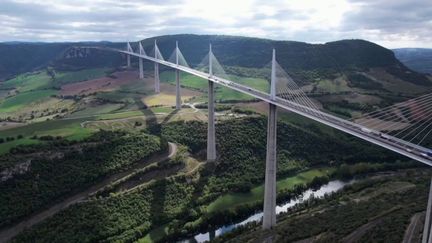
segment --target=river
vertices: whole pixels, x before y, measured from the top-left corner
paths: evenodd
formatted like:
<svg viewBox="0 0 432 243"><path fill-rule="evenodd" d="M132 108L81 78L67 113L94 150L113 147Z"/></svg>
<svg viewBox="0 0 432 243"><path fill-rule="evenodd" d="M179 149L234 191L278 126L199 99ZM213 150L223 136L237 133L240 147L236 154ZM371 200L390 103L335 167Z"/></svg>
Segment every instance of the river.
<svg viewBox="0 0 432 243"><path fill-rule="evenodd" d="M304 192L299 196L295 199L293 199L281 205L276 205L276 213L279 214L288 211L288 209L304 201L309 199L312 195L316 198L322 197L326 194L330 194L339 190L343 188L346 184L351 184L354 180L348 182L344 182L339 180L333 180L317 189L318 190L309 189ZM250 222L257 222L261 221L263 215L262 211L257 213L255 213L244 220L236 223L223 226L213 231L197 234L192 238L179 242L186 243L194 243L196 242L201 243L209 240L233 230L239 226L244 225Z"/></svg>

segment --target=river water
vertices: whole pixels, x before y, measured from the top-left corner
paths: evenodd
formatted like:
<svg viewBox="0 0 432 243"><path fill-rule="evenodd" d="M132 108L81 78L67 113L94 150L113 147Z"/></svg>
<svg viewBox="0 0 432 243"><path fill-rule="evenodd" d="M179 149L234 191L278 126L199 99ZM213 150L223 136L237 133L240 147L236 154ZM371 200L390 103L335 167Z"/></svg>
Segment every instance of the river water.
<svg viewBox="0 0 432 243"><path fill-rule="evenodd" d="M354 181L345 182L338 180L333 180L316 190L308 189L295 199L293 199L281 205L276 206L276 213L279 214L283 212L287 212L289 208L290 208L308 199L312 196L316 198L322 197L326 194L330 194L337 191L341 189L346 185L351 183ZM196 235L192 238L179 242L186 243L194 243L196 242L201 243L207 241L223 234L231 231L239 226L244 225L250 222L258 222L262 220L263 213L261 211L250 216L246 219L240 222L228 225L223 226L213 231L202 233Z"/></svg>

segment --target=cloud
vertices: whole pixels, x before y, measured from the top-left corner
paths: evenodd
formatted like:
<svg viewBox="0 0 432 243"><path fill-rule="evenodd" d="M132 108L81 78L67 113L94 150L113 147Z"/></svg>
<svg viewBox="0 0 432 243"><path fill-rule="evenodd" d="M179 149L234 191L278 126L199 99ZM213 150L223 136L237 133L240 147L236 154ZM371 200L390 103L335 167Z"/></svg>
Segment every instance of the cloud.
<svg viewBox="0 0 432 243"><path fill-rule="evenodd" d="M430 0L416 0L412 1L392 0L377 0L373 1L361 0L351 0L350 3L355 7L353 11L345 13L344 20L340 28L342 32L353 33L357 32L357 34L363 37L384 43L396 42L403 43L415 43L419 46L427 46L432 47L432 16L432 5Z"/></svg>
<svg viewBox="0 0 432 243"><path fill-rule="evenodd" d="M347 38L364 38L389 47L412 46L432 46L432 35L430 30L432 26L432 6L429 0L377 0L373 1L361 0L328 0L324 1L308 0L220 0L216 1L196 0L96 0L89 1L81 0L70 1L65 0L2 0L0 7L0 41L61 41L106 40L116 41L137 40L158 35L183 33L241 35L284 40L294 40L318 43Z"/></svg>

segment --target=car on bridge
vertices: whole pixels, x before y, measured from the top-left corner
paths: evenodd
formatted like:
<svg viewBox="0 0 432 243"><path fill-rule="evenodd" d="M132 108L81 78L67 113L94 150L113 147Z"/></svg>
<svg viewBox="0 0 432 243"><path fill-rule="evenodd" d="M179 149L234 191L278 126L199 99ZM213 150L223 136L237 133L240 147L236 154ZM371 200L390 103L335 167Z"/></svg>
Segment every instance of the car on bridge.
<svg viewBox="0 0 432 243"><path fill-rule="evenodd" d="M432 151L427 151L429 152L421 153L422 156L428 158L432 158Z"/></svg>

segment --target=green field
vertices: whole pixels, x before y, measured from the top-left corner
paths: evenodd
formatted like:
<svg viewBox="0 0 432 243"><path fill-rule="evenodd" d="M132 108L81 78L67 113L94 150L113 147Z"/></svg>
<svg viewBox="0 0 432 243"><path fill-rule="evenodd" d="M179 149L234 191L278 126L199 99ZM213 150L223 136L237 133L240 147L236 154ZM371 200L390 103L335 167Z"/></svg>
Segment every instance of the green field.
<svg viewBox="0 0 432 243"><path fill-rule="evenodd" d="M16 111L25 106L27 106L34 102L42 100L42 99L50 97L52 95L54 95L58 92L55 90L37 90L35 91L31 91L23 93L20 93L12 97L10 97L4 100L0 105L0 112L12 112Z"/></svg>
<svg viewBox="0 0 432 243"><path fill-rule="evenodd" d="M97 106L91 107L87 107L84 109L73 113L68 117L72 118L87 117L98 115L101 114L105 114L113 112L118 110L122 108L123 106L123 104L115 104L109 103L107 104L102 104Z"/></svg>
<svg viewBox="0 0 432 243"><path fill-rule="evenodd" d="M79 82L98 78L106 76L108 70L110 69L106 68L94 68L92 69L86 69L78 71L74 71L62 72L63 71L56 72L55 78L55 82L62 85L65 84Z"/></svg>
<svg viewBox="0 0 432 243"><path fill-rule="evenodd" d="M151 108L151 111L154 113L169 113L173 111L174 111L174 109L170 107L160 106L162 107L155 107Z"/></svg>
<svg viewBox="0 0 432 243"><path fill-rule="evenodd" d="M242 204L251 203L256 202L262 200L264 193L264 184L251 188L251 191L246 193L232 193L221 196L207 207L207 212L213 212L225 210L238 206ZM313 178L330 174L334 169L332 168L323 168L319 169L313 169L300 173L295 176L285 178L277 181L277 191L292 189L295 185L300 184L305 184L311 182Z"/></svg>
<svg viewBox="0 0 432 243"><path fill-rule="evenodd" d="M136 99L142 96L141 94L137 94L128 92L124 92L117 90L116 91L108 92L101 92L96 94L96 97L99 98L111 101L112 102L124 102L133 103L136 101L133 99Z"/></svg>
<svg viewBox="0 0 432 243"><path fill-rule="evenodd" d="M16 89L21 92L24 92L32 90L43 89L52 87L51 82L51 77L44 71L39 71L41 72L33 73L26 73L18 76L12 79L6 81L1 84L0 87L4 89Z"/></svg>
<svg viewBox="0 0 432 243"><path fill-rule="evenodd" d="M206 80L186 73L180 73L180 82L182 86L200 90L205 91L207 91L208 84ZM160 78L161 82L166 82L170 83L175 84L175 73L172 71L165 71L160 73Z"/></svg>
<svg viewBox="0 0 432 243"><path fill-rule="evenodd" d="M133 111L119 112L118 113L102 114L97 116L97 120L118 119L125 118L126 118L134 116L140 116L144 115L142 111L136 110Z"/></svg>
<svg viewBox="0 0 432 243"><path fill-rule="evenodd" d="M19 145L23 145L34 144L41 142L38 140L36 140L28 138L24 138L22 139L15 139L14 141L6 142L0 144L0 155L9 152L10 149Z"/></svg>
<svg viewBox="0 0 432 243"><path fill-rule="evenodd" d="M80 124L85 121L90 119L88 118L83 118L79 119L74 119L54 120L36 123L30 124L26 126L14 128L2 131L1 132L0 137L6 137L10 136L15 137L18 135L22 135L27 138L35 135L40 136L46 135L57 136L61 136L73 140L78 140L86 137L90 135L93 131L86 128L82 128Z"/></svg>

